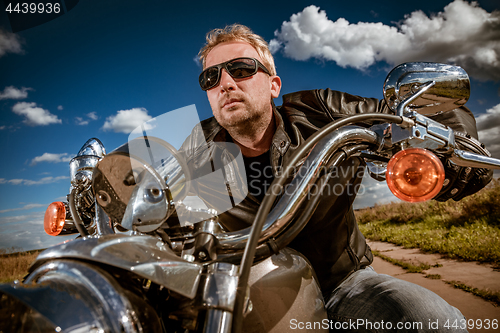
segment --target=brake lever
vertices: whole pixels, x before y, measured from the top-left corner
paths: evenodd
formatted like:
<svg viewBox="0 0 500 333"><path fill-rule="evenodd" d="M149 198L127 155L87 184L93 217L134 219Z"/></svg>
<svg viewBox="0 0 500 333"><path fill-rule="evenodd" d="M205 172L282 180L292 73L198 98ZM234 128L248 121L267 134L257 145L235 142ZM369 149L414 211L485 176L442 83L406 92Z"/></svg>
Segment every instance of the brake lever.
<svg viewBox="0 0 500 333"><path fill-rule="evenodd" d="M466 151L457 149L455 149L452 154L449 160L456 165L464 167L482 168L493 169L500 169L500 159L498 159Z"/></svg>
<svg viewBox="0 0 500 333"><path fill-rule="evenodd" d="M403 126L396 124L391 124L391 141L392 145L397 144L401 144L403 148L422 148L431 150L443 154L451 153L455 148L455 133L451 128L429 118L416 112L412 111L405 114L405 118L409 118L413 122L408 122L409 126Z"/></svg>
<svg viewBox="0 0 500 333"><path fill-rule="evenodd" d="M425 148L440 154L446 155L451 162L458 166L479 168L496 169L500 169L500 159L490 157L488 152L483 148L479 142L461 133L453 131L450 127L444 125L416 112L412 111L404 115L414 121L414 125L405 127L395 124L391 124L391 140L392 144L400 144L404 149L412 147ZM485 151L484 155L458 149L458 143L471 146L480 151Z"/></svg>

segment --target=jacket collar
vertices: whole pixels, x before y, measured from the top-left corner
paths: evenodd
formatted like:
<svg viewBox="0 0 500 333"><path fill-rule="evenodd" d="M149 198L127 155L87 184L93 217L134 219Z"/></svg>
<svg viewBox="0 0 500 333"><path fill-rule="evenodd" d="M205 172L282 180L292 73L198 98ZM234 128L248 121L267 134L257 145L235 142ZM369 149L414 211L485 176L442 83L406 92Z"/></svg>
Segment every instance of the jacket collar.
<svg viewBox="0 0 500 333"><path fill-rule="evenodd" d="M271 149L275 149L282 157L286 152L290 145L290 139L287 133L286 134L283 118L276 108L273 103L273 108L276 125L276 130L272 141L272 145Z"/></svg>

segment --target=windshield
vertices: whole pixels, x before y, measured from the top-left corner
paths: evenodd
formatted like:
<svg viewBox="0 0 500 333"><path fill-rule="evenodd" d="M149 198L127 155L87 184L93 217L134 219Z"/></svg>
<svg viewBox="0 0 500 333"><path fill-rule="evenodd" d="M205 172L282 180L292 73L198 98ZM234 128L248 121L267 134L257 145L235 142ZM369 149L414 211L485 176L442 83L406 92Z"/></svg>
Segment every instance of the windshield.
<svg viewBox="0 0 500 333"><path fill-rule="evenodd" d="M153 229L175 212L182 227L191 225L206 218L206 214L195 214L210 209L213 215L220 214L230 209L242 201L247 195L246 175L243 158L239 147L231 142L207 142L195 105L191 105L165 113L142 124L131 132L128 141L128 151L130 155L132 175L136 186L131 195L122 224L127 229L147 222Z"/></svg>

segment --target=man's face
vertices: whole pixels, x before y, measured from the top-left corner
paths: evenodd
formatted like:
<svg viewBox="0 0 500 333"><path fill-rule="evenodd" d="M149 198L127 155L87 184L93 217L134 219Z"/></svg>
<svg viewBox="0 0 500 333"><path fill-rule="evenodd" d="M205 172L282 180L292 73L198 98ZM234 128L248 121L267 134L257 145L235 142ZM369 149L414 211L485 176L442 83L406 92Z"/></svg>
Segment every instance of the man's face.
<svg viewBox="0 0 500 333"><path fill-rule="evenodd" d="M232 128L239 131L251 131L258 127L267 126L272 118L272 112L271 99L278 97L281 85L279 77L269 75L260 70L254 75L250 77L239 79L233 78L222 68L220 80L217 86L207 90L207 94L214 116L221 126L229 130ZM263 62L257 52L250 44L243 42L226 42L218 45L210 51L206 58L206 68L210 67L235 58L244 57L251 57Z"/></svg>

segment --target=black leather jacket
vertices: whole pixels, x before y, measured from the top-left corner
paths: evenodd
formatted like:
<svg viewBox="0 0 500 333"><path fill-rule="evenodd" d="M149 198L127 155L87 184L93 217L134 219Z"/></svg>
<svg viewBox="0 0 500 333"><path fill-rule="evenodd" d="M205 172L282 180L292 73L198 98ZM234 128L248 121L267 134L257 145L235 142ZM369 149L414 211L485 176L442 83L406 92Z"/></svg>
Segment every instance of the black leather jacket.
<svg viewBox="0 0 500 333"><path fill-rule="evenodd" d="M309 223L289 246L304 254L311 263L316 273L324 295L328 294L351 273L367 266L373 261L372 253L359 229L354 216L352 205L356 195L355 190L362 180L362 161L358 158L350 158L342 164L342 172L336 172L336 178L332 179L333 183L342 184L344 191L339 195L324 195ZM284 96L282 106L274 108L276 129L270 150L271 165L275 174L297 148L311 135L326 124L354 114L374 112L389 112L385 102L370 98L365 98L327 89L292 93ZM189 164L197 170L202 170L210 160L209 149L198 149L196 142L207 140L209 148L213 142L228 142L227 133L213 117L202 122L203 134L195 130L182 147L189 157ZM248 195L244 200L228 211L219 216L221 224L230 231L237 230L250 226L260 205L259 200ZM465 132L477 137L474 117L468 109L462 108L433 117L435 119L459 131Z"/></svg>

